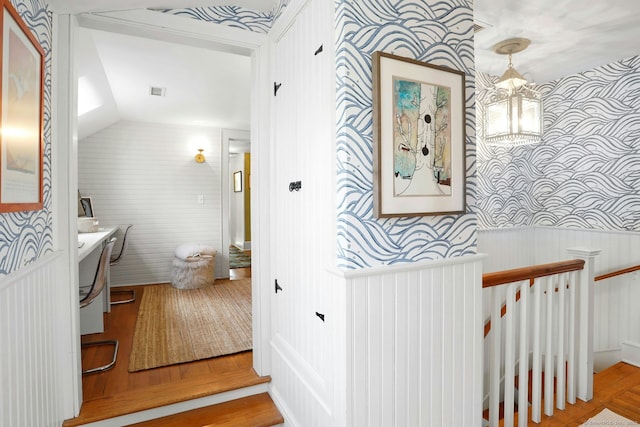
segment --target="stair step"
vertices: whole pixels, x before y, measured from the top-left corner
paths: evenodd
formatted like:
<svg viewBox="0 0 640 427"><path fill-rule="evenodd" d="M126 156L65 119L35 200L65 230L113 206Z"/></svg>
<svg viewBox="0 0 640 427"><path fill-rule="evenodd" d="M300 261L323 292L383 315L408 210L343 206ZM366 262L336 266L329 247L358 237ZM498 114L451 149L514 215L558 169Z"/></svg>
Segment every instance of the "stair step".
<svg viewBox="0 0 640 427"><path fill-rule="evenodd" d="M183 381L159 384L145 388L143 392L137 391L132 391L98 399L83 402L80 415L76 418L67 420L63 423L63 427L74 427L144 411L214 395L218 395L236 390L265 385L272 380L269 376L260 377L256 374L254 369L240 371L217 375L217 381L212 382L210 377L204 376L195 380Z"/></svg>
<svg viewBox="0 0 640 427"><path fill-rule="evenodd" d="M284 419L275 405L268 393L263 393L188 411L156 419L130 425L129 427L195 427L216 426L220 427L229 426L240 426L267 427L279 425L284 423Z"/></svg>

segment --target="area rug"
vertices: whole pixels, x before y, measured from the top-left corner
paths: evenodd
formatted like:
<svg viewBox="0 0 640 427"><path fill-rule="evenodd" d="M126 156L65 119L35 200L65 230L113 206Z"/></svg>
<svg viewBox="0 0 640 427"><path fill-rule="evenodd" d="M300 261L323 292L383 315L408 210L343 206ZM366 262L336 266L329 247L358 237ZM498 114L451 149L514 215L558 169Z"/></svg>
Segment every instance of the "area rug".
<svg viewBox="0 0 640 427"><path fill-rule="evenodd" d="M590 418L586 423L580 425L580 427L587 426L591 427L598 426L638 426L639 424L626 418L625 418L606 408L594 417Z"/></svg>
<svg viewBox="0 0 640 427"><path fill-rule="evenodd" d="M234 268L242 268L251 267L251 256L241 250L232 244L229 249L229 268L233 269Z"/></svg>
<svg viewBox="0 0 640 427"><path fill-rule="evenodd" d="M251 288L251 279L231 280L217 280L214 285L205 288L193 289L175 289L168 284L145 287L137 318L129 364L129 373L142 370L236 353L252 349Z"/></svg>

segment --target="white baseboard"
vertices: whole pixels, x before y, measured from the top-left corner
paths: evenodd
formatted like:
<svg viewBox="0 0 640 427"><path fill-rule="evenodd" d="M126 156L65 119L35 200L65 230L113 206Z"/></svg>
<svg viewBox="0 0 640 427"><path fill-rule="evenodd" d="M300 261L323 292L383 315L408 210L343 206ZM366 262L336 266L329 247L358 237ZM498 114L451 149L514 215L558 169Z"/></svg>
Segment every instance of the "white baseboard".
<svg viewBox="0 0 640 427"><path fill-rule="evenodd" d="M594 351L594 372L597 373L621 361L621 353L620 349L610 349L604 350Z"/></svg>
<svg viewBox="0 0 640 427"><path fill-rule="evenodd" d="M621 345L622 361L635 366L640 367L640 343L628 342L623 342Z"/></svg>

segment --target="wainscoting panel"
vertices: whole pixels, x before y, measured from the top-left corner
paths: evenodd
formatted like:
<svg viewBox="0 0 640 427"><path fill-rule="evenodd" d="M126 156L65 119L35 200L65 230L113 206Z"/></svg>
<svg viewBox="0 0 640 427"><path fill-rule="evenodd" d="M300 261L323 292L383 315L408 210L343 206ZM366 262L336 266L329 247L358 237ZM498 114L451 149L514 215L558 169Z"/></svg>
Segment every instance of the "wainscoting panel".
<svg viewBox="0 0 640 427"><path fill-rule="evenodd" d="M419 263L346 273L347 307L347 373L349 404L347 425L358 426L475 426L480 424L482 384L481 366L482 338L482 297L481 290L482 256L470 256L440 261Z"/></svg>
<svg viewBox="0 0 640 427"><path fill-rule="evenodd" d="M484 272L492 272L528 266L533 264L535 260L535 237L534 228L504 228L500 229L482 229L477 231L478 239L478 244L477 249L479 253L489 254L484 263Z"/></svg>
<svg viewBox="0 0 640 427"><path fill-rule="evenodd" d="M19 272L3 278L0 284L0 353L0 426L23 426L27 427L58 426L63 422L61 380L58 375L58 337L60 324L57 320L57 311L61 309L55 304L63 286L55 282L57 254L49 254Z"/></svg>

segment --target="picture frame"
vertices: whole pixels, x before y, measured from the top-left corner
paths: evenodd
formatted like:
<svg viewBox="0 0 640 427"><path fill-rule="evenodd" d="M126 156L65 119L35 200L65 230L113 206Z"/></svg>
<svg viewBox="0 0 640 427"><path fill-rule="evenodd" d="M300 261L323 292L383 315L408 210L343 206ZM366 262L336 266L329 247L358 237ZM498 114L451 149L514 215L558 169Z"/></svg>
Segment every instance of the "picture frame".
<svg viewBox="0 0 640 427"><path fill-rule="evenodd" d="M242 171L237 171L233 173L234 192L242 192Z"/></svg>
<svg viewBox="0 0 640 427"><path fill-rule="evenodd" d="M8 0L2 0L2 11L0 27L0 49L2 60L2 66L0 70L0 126L4 131L0 137L0 212L13 212L43 209L43 163L44 159L43 124L44 52L37 40Z"/></svg>
<svg viewBox="0 0 640 427"><path fill-rule="evenodd" d="M422 216L465 213L466 207L465 86L465 76L464 72L378 51L373 54L372 63L373 79L374 213L377 218Z"/></svg>
<svg viewBox="0 0 640 427"><path fill-rule="evenodd" d="M79 216L83 216L91 218L95 217L95 214L93 206L91 197L80 197L79 200L82 211L80 215L79 213Z"/></svg>

